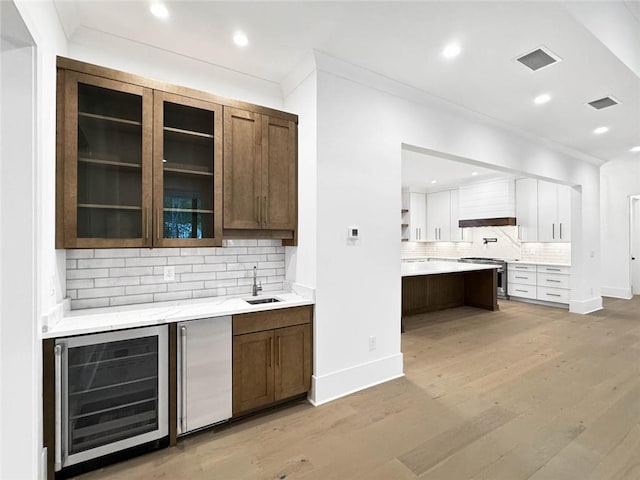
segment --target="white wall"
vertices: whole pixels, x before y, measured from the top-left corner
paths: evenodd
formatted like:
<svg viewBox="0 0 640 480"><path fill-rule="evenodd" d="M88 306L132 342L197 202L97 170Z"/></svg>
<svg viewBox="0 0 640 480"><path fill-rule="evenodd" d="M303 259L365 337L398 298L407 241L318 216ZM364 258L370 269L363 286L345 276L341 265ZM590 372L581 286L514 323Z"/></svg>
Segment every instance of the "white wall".
<svg viewBox="0 0 640 480"><path fill-rule="evenodd" d="M93 30L80 27L70 39L68 56L74 59L135 74L165 82L197 89L217 95L279 109L283 108L282 95L279 84L241 73L157 48Z"/></svg>
<svg viewBox="0 0 640 480"><path fill-rule="evenodd" d="M320 403L341 394L402 374L400 346L400 311L401 297L398 218L400 208L401 148L402 143L506 168L530 175L583 186L581 194L576 189L574 195L572 229L572 285L571 311L583 312L601 308L599 273L599 176L597 167L504 128L491 121L370 72L321 54L316 54L318 70L317 281L315 402ZM363 237L352 246L346 239L346 227L353 224L360 226ZM377 336L377 350L369 351L369 336Z"/></svg>
<svg viewBox="0 0 640 480"><path fill-rule="evenodd" d="M602 278L602 290L604 295L613 297L626 298L632 297L629 269L630 255L629 206L629 195L640 195L640 161L635 160L621 160L611 161L603 165L600 170L601 178L601 236L603 273Z"/></svg>

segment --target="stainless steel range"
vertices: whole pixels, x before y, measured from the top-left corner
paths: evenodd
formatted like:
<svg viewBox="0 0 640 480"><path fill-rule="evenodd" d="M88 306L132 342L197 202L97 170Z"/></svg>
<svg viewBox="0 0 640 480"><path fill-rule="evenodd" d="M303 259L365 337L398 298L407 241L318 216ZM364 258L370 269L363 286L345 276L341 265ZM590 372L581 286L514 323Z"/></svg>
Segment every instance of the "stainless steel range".
<svg viewBox="0 0 640 480"><path fill-rule="evenodd" d="M497 273L497 297L503 299L507 299L507 262L501 259L478 257L465 257L459 259L459 262L468 263L473 263L494 265L498 266Z"/></svg>

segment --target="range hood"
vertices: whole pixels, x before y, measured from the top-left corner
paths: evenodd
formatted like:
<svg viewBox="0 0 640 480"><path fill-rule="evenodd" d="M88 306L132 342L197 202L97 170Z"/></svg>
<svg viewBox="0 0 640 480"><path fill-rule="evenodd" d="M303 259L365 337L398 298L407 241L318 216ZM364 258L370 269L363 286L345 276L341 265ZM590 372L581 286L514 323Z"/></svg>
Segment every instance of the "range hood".
<svg viewBox="0 0 640 480"><path fill-rule="evenodd" d="M498 217L494 218L470 219L459 220L459 228L476 227L499 226L513 226L517 225L515 217Z"/></svg>

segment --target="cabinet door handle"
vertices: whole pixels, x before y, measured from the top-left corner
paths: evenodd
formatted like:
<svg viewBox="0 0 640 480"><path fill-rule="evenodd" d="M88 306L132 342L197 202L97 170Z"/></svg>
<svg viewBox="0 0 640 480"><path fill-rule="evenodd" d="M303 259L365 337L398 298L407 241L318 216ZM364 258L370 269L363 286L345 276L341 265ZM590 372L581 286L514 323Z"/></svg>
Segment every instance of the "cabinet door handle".
<svg viewBox="0 0 640 480"><path fill-rule="evenodd" d="M277 357L276 364L277 366L281 365L281 338L279 335L277 338Z"/></svg>
<svg viewBox="0 0 640 480"><path fill-rule="evenodd" d="M562 231L562 223L559 223L559 238L561 239L563 238Z"/></svg>
<svg viewBox="0 0 640 480"><path fill-rule="evenodd" d="M515 276L516 279L528 279L528 277L519 276Z"/></svg>
<svg viewBox="0 0 640 480"><path fill-rule="evenodd" d="M545 270L547 271L560 272L561 270L557 268L546 268Z"/></svg>
<svg viewBox="0 0 640 480"><path fill-rule="evenodd" d="M547 296L559 297L562 295L558 294L546 293Z"/></svg>
<svg viewBox="0 0 640 480"><path fill-rule="evenodd" d="M434 229L434 235L436 241L438 238L438 231L437 227L435 228Z"/></svg>
<svg viewBox="0 0 640 480"><path fill-rule="evenodd" d="M515 289L515 291L520 292L528 293L527 292L529 291L520 289Z"/></svg>
<svg viewBox="0 0 640 480"><path fill-rule="evenodd" d="M260 197L258 196L256 196L256 203L255 201L256 209L256 219L258 224L260 224L261 218L261 212Z"/></svg>
<svg viewBox="0 0 640 480"><path fill-rule="evenodd" d="M268 355L267 354L268 365L266 366L271 367L272 367L272 362L273 342L273 338L272 336L269 340Z"/></svg>
<svg viewBox="0 0 640 480"><path fill-rule="evenodd" d="M545 281L555 283L561 283L561 281L560 280L556 280L548 279Z"/></svg>
<svg viewBox="0 0 640 480"><path fill-rule="evenodd" d="M267 197L265 196L263 197L264 205L264 216L263 221L264 225L267 225L268 223L268 208Z"/></svg>
<svg viewBox="0 0 640 480"><path fill-rule="evenodd" d="M150 208L148 207L144 209L143 214L143 221L145 230L144 240L147 241L149 237L149 232L150 212Z"/></svg>
<svg viewBox="0 0 640 480"><path fill-rule="evenodd" d="M524 270L528 269L528 267L524 267L516 266L513 268L518 269L524 269Z"/></svg>
<svg viewBox="0 0 640 480"><path fill-rule="evenodd" d="M156 221L157 219L156 226L156 239L159 240L160 240L160 234L161 214L161 210L162 209L158 208L156 210Z"/></svg>
<svg viewBox="0 0 640 480"><path fill-rule="evenodd" d="M552 223L552 239L555 239L555 223Z"/></svg>
<svg viewBox="0 0 640 480"><path fill-rule="evenodd" d="M62 441L62 345L55 345L54 350L55 362L55 445L54 450L55 448L55 471L61 470L62 466L62 452L63 448Z"/></svg>

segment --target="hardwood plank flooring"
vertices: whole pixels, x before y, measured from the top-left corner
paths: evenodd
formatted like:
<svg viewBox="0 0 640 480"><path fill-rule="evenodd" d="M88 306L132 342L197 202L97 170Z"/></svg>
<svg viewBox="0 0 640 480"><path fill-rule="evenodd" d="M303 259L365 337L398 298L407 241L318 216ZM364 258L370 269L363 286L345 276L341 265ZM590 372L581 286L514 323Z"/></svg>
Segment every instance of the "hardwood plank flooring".
<svg viewBox="0 0 640 480"><path fill-rule="evenodd" d="M640 296L631 300L605 299L605 309L587 316L575 315L560 309L501 300L499 312L463 307L404 318L405 332L401 337L406 376L315 408L302 401L180 440L177 447L161 450L81 476L82 480L161 479L272 479L409 480L413 479L470 480L640 480Z"/></svg>

